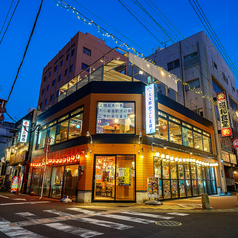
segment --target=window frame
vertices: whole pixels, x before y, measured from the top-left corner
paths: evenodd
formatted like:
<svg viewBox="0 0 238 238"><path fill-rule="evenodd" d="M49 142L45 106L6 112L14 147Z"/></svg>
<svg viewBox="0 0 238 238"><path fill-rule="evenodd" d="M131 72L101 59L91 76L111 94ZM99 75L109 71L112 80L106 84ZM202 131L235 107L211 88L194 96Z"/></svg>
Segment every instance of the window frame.
<svg viewBox="0 0 238 238"><path fill-rule="evenodd" d="M91 56L91 50L85 47L83 47L83 53L89 56Z"/></svg>

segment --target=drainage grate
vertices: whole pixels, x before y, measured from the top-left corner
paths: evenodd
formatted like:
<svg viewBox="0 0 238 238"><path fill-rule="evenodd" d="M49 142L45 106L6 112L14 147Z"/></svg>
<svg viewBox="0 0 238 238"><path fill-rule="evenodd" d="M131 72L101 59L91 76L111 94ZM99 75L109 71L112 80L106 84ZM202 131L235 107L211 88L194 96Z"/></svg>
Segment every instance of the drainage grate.
<svg viewBox="0 0 238 238"><path fill-rule="evenodd" d="M154 223L157 225L164 226L181 226L182 224L182 223L175 221L159 221Z"/></svg>

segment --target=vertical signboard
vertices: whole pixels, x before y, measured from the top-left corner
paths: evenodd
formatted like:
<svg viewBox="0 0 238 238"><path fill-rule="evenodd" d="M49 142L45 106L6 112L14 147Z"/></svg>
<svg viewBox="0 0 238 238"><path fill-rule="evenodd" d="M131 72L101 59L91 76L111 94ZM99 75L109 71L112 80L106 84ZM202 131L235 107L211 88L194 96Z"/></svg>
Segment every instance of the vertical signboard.
<svg viewBox="0 0 238 238"><path fill-rule="evenodd" d="M157 177L148 177L147 180L147 194L149 198L159 198L159 190L160 192L159 185L159 178Z"/></svg>
<svg viewBox="0 0 238 238"><path fill-rule="evenodd" d="M221 132L223 137L230 136L232 135L230 124L228 111L227 110L227 103L226 99L225 92L221 92L217 94L218 109L219 111L221 127Z"/></svg>
<svg viewBox="0 0 238 238"><path fill-rule="evenodd" d="M156 114L157 110L155 99L155 92L156 92L155 88L155 84L150 84L145 87L145 103L146 121L146 134L154 134L156 131Z"/></svg>
<svg viewBox="0 0 238 238"><path fill-rule="evenodd" d="M27 142L28 132L30 121L28 120L23 120L21 132L20 137L20 142L26 143Z"/></svg>
<svg viewBox="0 0 238 238"><path fill-rule="evenodd" d="M11 193L16 192L18 188L19 178L19 176L13 176L12 182L11 185Z"/></svg>

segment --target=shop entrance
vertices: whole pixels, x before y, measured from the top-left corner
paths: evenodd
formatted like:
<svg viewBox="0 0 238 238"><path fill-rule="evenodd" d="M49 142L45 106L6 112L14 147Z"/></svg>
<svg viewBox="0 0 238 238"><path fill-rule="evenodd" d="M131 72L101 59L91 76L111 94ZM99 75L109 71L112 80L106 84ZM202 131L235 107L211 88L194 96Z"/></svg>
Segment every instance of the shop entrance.
<svg viewBox="0 0 238 238"><path fill-rule="evenodd" d="M135 201L135 155L117 155L115 156L96 156L95 159L94 185L93 200L96 201Z"/></svg>

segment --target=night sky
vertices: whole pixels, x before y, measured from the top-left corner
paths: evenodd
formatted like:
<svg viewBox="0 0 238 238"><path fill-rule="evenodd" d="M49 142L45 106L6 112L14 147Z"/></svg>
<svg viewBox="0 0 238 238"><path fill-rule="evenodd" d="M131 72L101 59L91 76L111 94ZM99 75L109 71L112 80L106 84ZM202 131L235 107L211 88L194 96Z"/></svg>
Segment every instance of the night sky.
<svg viewBox="0 0 238 238"><path fill-rule="evenodd" d="M42 8L27 54L16 83L13 92L7 105L7 110L10 115L17 120L26 115L28 108L37 106L38 96L43 68L74 35L80 30L84 33L88 32L100 38L106 40L106 44L113 48L119 46L110 38L106 37L99 33L96 27L84 23L70 10L68 11L57 6L55 0L44 0ZM136 6L133 1L127 0L123 2L132 12L154 35L154 38L117 0L89 1L77 1L90 11L89 12L80 6L73 0L64 0L69 4L102 27L138 51L146 55L153 53L159 47L164 47L160 42L166 42L167 46L172 43L151 19ZM21 61L41 0L28 1L30 0L21 0L17 8L10 25L0 45L0 70L1 74L0 83L1 87L0 98L7 99L19 65ZM238 67L237 41L238 31L237 33L238 16L237 12L238 6L238 2L234 0L229 0L225 2L220 0L199 0L200 5L205 13L219 38L233 62ZM205 29L190 4L188 0L178 1L176 0L164 1L153 0L162 13L170 20L184 37L187 37ZM151 0L138 0L154 18L160 24L167 30L171 32L168 27L148 4ZM1 29L12 0L1 1L0 14L0 29ZM14 0L10 16L15 6L18 0ZM0 35L0 40L6 27L6 23ZM130 41L116 31L118 31L131 40ZM101 18L104 22L95 17L94 14ZM7 115L5 121L11 121ZM111 28L103 22L110 23ZM148 24L149 22L153 27Z"/></svg>

